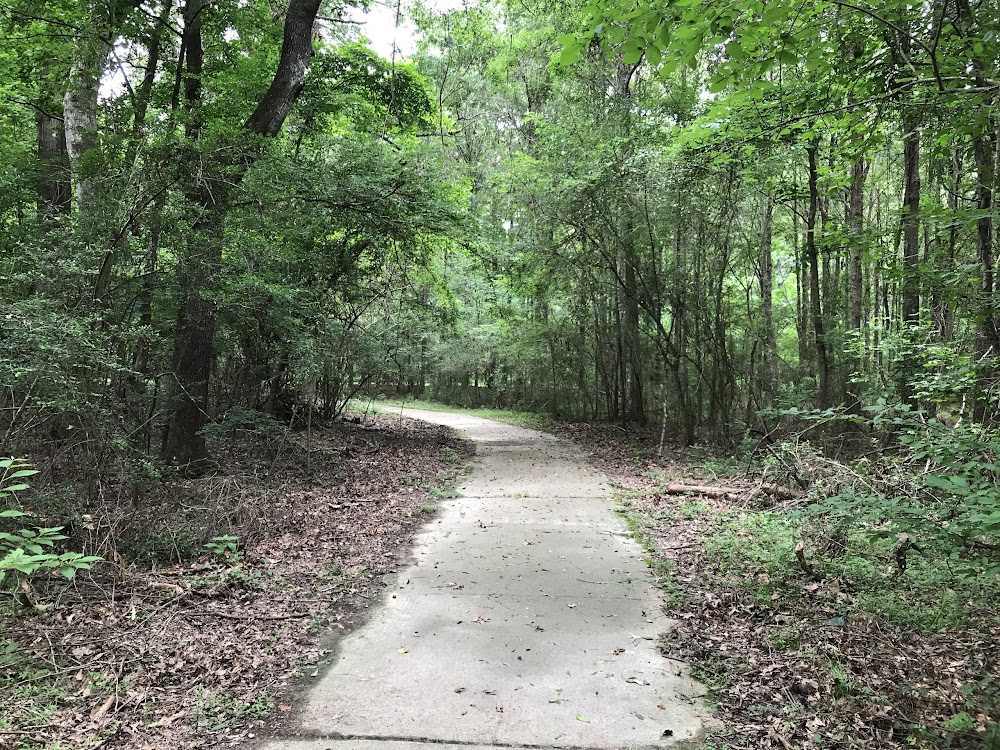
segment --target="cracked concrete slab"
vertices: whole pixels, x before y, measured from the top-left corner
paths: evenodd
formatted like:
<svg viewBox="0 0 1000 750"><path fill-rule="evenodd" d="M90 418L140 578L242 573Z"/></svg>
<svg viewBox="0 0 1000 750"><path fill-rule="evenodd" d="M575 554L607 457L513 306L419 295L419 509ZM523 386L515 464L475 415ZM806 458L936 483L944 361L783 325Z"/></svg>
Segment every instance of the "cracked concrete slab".
<svg viewBox="0 0 1000 750"><path fill-rule="evenodd" d="M572 447L547 434L464 415L406 410L402 415L454 427L476 443L477 458L456 499L442 502L437 517L417 538L411 563L390 581L384 600L368 621L341 641L333 667L311 691L295 735L265 744L265 750L405 750L423 743L510 747L611 748L667 747L699 737L709 718L698 697L705 691L673 662L658 655L656 639L670 627L640 549L613 512L607 478L587 465Z"/></svg>

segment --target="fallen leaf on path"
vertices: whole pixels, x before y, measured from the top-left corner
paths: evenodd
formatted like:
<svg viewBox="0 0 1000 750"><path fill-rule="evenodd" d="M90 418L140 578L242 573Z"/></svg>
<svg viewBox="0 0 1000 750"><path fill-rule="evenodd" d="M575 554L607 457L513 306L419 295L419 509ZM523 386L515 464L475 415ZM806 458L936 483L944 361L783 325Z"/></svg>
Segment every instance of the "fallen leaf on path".
<svg viewBox="0 0 1000 750"><path fill-rule="evenodd" d="M398 649L398 653L403 654L409 653L409 649L405 647L401 647Z"/></svg>
<svg viewBox="0 0 1000 750"><path fill-rule="evenodd" d="M576 720L585 723L589 723L589 719L588 719L584 716L581 714L576 714Z"/></svg>

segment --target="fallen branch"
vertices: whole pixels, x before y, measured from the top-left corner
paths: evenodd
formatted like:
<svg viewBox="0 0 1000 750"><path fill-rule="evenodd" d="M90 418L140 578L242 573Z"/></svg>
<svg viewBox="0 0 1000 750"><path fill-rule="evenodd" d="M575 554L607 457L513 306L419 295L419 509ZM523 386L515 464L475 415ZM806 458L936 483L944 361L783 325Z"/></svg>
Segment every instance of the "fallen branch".
<svg viewBox="0 0 1000 750"><path fill-rule="evenodd" d="M689 493L702 495L710 497L718 497L737 496L750 491L744 488L704 485L688 485L680 483L671 483L666 490L667 494L685 494ZM763 483L758 490L782 500L793 500L799 497L798 493L775 484Z"/></svg>
<svg viewBox="0 0 1000 750"><path fill-rule="evenodd" d="M805 545L803 541L799 541L795 548L795 554L800 568L808 575L815 580L819 580L821 577L806 559L805 554Z"/></svg>
<svg viewBox="0 0 1000 750"><path fill-rule="evenodd" d="M265 621L275 621L302 618L309 616L309 613L295 613L284 615L269 616L249 615L239 615L213 611L199 611L186 613L193 617L212 616L226 619L246 621L252 620Z"/></svg>

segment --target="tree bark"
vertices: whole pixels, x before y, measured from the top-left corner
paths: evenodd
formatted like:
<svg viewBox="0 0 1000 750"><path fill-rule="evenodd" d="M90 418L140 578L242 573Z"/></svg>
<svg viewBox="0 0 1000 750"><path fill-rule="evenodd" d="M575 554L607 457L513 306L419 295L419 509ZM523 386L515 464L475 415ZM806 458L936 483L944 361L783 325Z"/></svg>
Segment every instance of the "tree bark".
<svg viewBox="0 0 1000 750"><path fill-rule="evenodd" d="M977 208L979 212L976 240L977 256L980 268L980 309L977 316L976 337L976 356L979 367L980 394L976 398L974 406L974 418L981 423L992 418L991 409L987 402L986 394L994 378L992 363L997 356L1000 345L994 300L995 284L993 252L993 228L992 215L995 174L994 153L994 140L990 133L975 137L974 156L977 168Z"/></svg>
<svg viewBox="0 0 1000 750"><path fill-rule="evenodd" d="M862 325L863 281L863 252L864 248L863 235L864 190L868 169L868 165L862 156L852 166L852 179L848 194L846 223L850 240L848 284L848 305L847 328L852 331L859 331Z"/></svg>
<svg viewBox="0 0 1000 750"><path fill-rule="evenodd" d="M282 47L278 67L269 87L245 125L247 131L265 137L272 137L280 131L287 116L302 90L312 49L313 26L320 7L320 0L290 0L285 18Z"/></svg>
<svg viewBox="0 0 1000 750"><path fill-rule="evenodd" d="M845 388L846 399L852 411L859 413L861 405L861 394L857 386L850 381L856 373L860 373L864 366L863 341L861 334L864 292L863 277L863 254L864 248L863 229L864 207L864 190L868 169L868 165L863 157L859 157L852 166L852 179L848 192L846 210L846 222L850 245L848 261L848 305L846 325L847 330L854 333L856 338L851 344L853 353L848 360L851 371L846 373Z"/></svg>
<svg viewBox="0 0 1000 750"><path fill-rule="evenodd" d="M64 214L70 210L72 199L65 135L62 119L56 116L39 112L37 118L37 149L36 196L38 212L41 216L50 218L56 214Z"/></svg>
<svg viewBox="0 0 1000 750"><path fill-rule="evenodd" d="M760 252L758 268L758 276L760 289L762 338L763 342L762 369L764 388L767 404L772 403L777 390L778 376L778 359L776 335L773 312L773 259L772 255L773 215L773 201L768 197L762 202L760 212Z"/></svg>
<svg viewBox="0 0 1000 750"><path fill-rule="evenodd" d="M97 31L81 32L76 38L72 66L69 73L63 104L64 127L66 140L66 147L76 192L76 205L79 223L85 232L92 231L96 208L94 204L98 187L96 171L99 152L98 123L97 116L99 83L105 61L110 51L104 39L107 35L107 19L96 13L92 19Z"/></svg>
<svg viewBox="0 0 1000 750"><path fill-rule="evenodd" d="M903 121L904 135L904 165L903 232L903 273L902 314L904 325L908 327L918 325L920 317L919 255L920 251L919 234L920 188L920 137L917 122L907 108Z"/></svg>
<svg viewBox="0 0 1000 750"><path fill-rule="evenodd" d="M209 387L215 355L216 308L211 298L221 266L224 241L222 223L227 206L227 193L243 179L261 152L252 148L230 163L224 179L210 181L211 175L197 171L189 194L202 209L202 216L196 221L181 276L181 302L174 346L174 371L163 446L163 457L194 472L202 471L210 462L206 444L200 433L209 418ZM245 126L246 132L261 137L271 137L279 132L302 88L312 47L312 30L320 4L319 0L290 0L286 16L280 60L271 84ZM208 6L203 0L194 0L185 10L185 34L186 62L185 99L193 114L188 129L188 138L195 143L201 136L200 106L204 51L201 36L202 14Z"/></svg>
<svg viewBox="0 0 1000 750"><path fill-rule="evenodd" d="M818 145L807 146L809 203L806 226L806 255L809 267L810 295L810 307L813 326L818 384L817 407L823 409L830 407L830 372L827 341L821 303L819 255L816 239L817 219L819 207L817 156Z"/></svg>

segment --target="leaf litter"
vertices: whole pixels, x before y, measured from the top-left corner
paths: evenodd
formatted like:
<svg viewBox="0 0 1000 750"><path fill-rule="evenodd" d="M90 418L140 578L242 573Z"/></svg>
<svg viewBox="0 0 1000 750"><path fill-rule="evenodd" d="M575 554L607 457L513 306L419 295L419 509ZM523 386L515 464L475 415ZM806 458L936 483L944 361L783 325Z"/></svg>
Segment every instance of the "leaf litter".
<svg viewBox="0 0 1000 750"><path fill-rule="evenodd" d="M400 553L427 516L419 512L430 488L454 477L457 470L450 457L469 458L472 446L443 427L376 415L360 425L341 423L314 431L309 455L303 433L290 433L277 442L248 433L213 445L220 462L218 474L201 479L176 480L159 495L142 498L142 510L168 527L180 528L193 517L211 516L219 531L239 538L240 556L205 554L158 567L129 563L112 553L107 507L88 508L88 516L104 520L87 526L90 534L106 532L104 558L114 560L68 582L53 577L33 580L33 595L45 611L0 620L0 706L0 748L171 750L243 746L265 726L293 716L304 677L318 675L331 638L346 629L385 586L381 577L397 568Z"/></svg>
<svg viewBox="0 0 1000 750"><path fill-rule="evenodd" d="M646 527L662 559L669 560L680 600L666 611L676 624L660 641L663 655L690 665L693 674L707 684L716 716L723 724L711 740L729 748L780 748L784 750L923 748L998 749L1000 733L1000 624L995 616L941 632L909 631L853 606L848 580L817 581L801 570L801 593L756 599L753 591L717 574L706 555L705 543L716 529L713 517L761 500L758 482L726 479L739 492L697 497L707 511L689 518L673 512L669 524ZM657 458L658 433L638 430L628 434L613 426L563 423L551 426L554 432L578 444L628 498L629 507L655 515L683 499L660 491L665 477L690 479L693 470L680 447L671 446L668 459ZM794 629L797 645L793 648L774 648L774 635Z"/></svg>

